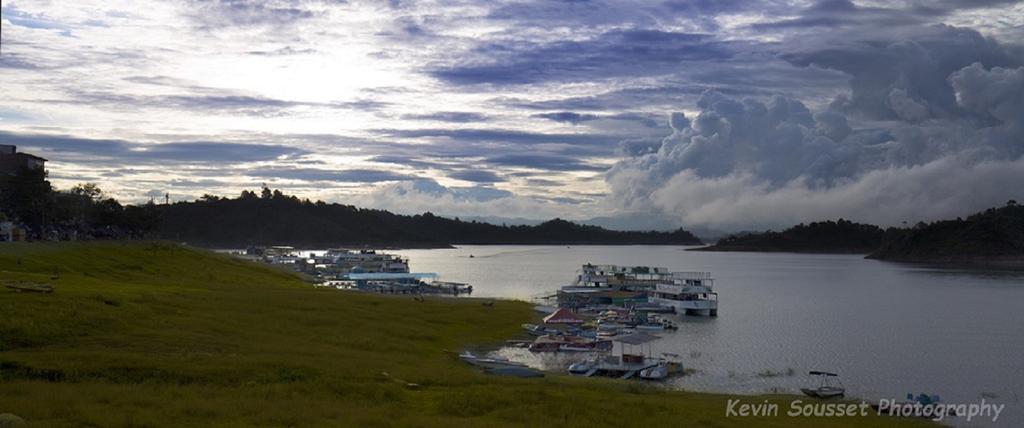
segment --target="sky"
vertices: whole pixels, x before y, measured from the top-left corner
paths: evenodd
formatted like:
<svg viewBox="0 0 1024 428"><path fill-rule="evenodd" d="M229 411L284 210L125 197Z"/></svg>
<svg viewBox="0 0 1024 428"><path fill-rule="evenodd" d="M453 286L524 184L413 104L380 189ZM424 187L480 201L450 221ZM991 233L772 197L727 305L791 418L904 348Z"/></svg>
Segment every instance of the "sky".
<svg viewBox="0 0 1024 428"><path fill-rule="evenodd" d="M999 0L868 1L702 0L638 1L562 0L528 1L380 1L308 0L54 1L4 1L0 53L0 142L47 158L50 181L60 190L91 181L122 202L139 203L168 194L176 202L208 194L231 196L266 185L300 197L397 211L513 221L561 217L617 227L730 231L785 227L799 222L843 218L888 226L956 217L1024 196L1024 2Z"/></svg>

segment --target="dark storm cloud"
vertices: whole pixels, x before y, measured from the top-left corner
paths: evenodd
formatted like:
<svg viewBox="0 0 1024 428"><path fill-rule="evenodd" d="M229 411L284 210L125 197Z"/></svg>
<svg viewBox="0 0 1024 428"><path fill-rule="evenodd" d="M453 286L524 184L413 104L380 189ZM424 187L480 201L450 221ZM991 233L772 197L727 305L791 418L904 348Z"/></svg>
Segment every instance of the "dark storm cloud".
<svg viewBox="0 0 1024 428"><path fill-rule="evenodd" d="M99 163L123 163L128 162L136 164L181 163L227 163L261 161L305 155L307 151L298 148L280 145L221 142L205 142L201 141L148 144L109 139L89 139L57 135L21 134L0 131L0 140L5 144L12 144L22 147L27 151L38 150L53 161L65 161Z"/></svg>
<svg viewBox="0 0 1024 428"><path fill-rule="evenodd" d="M415 179L415 177L403 174L380 170L358 169L331 170L325 169L302 168L274 167L270 168L263 168L247 169L243 174L256 178L275 178L305 181L328 181L339 182L370 183L394 181L403 181Z"/></svg>
<svg viewBox="0 0 1024 428"><path fill-rule="evenodd" d="M835 29L845 27L864 27L868 26L893 27L917 25L934 22L935 18L949 15L959 10L978 9L1003 6L1016 3L1020 0L965 0L921 1L913 2L906 6L895 3L889 7L875 7L859 6L849 0L821 0L804 9L797 18L752 24L750 28L763 31L794 29L805 29L818 27Z"/></svg>
<svg viewBox="0 0 1024 428"><path fill-rule="evenodd" d="M837 95L832 103L812 110L799 99L779 95L764 99L731 97L715 91L706 91L696 103L701 112L692 119L676 113L670 118L671 134L659 142L639 138L622 144L622 152L630 157L614 165L605 176L615 202L629 208L657 206L666 214L678 216L684 223L734 228L758 222L766 228L815 219L843 216L861 221L892 225L908 219L930 220L960 216L1013 199L1024 169L1024 57L1020 52L970 29L939 25L893 31L842 31L820 40L800 40L796 49L781 56L797 66L833 69L849 76L849 92Z"/></svg>
<svg viewBox="0 0 1024 428"><path fill-rule="evenodd" d="M590 95L540 100L526 100L519 98L495 98L490 101L497 106L529 110L561 111L620 112L632 110L649 110L653 108L673 108L677 106L694 104L705 90L712 88L721 93L741 97L765 97L775 95L796 96L807 99L824 100L833 96L838 85L844 85L849 78L846 74L816 67L794 68L792 64L777 57L773 52L739 55L727 62L716 61L678 70L677 75L669 79L662 79L655 84L635 85ZM620 116L629 113L613 113Z"/></svg>
<svg viewBox="0 0 1024 428"><path fill-rule="evenodd" d="M480 183L493 183L505 181L505 180L493 172L484 170L464 170L453 172L448 174L448 177L461 180Z"/></svg>
<svg viewBox="0 0 1024 428"><path fill-rule="evenodd" d="M491 84L502 85L516 85L547 82L564 82L589 81L620 76L639 76L669 73L689 61L723 60L733 56L734 50L729 43L716 41L707 35L653 30L610 30L590 39L579 41L560 41L543 44L519 42L486 42L472 49L467 55L470 59L465 62L431 69L427 72L437 79L456 85Z"/></svg>
<svg viewBox="0 0 1024 428"><path fill-rule="evenodd" d="M941 16L950 14L958 10L966 10L988 8L1005 6L1019 3L1019 0L918 0L911 3L909 10L924 15Z"/></svg>
<svg viewBox="0 0 1024 428"><path fill-rule="evenodd" d="M949 118L961 116L963 112L948 82L948 77L954 72L975 62L983 64L987 67L1017 67L1023 63L1019 54L971 29L938 25L918 29L907 36L910 40L880 43L875 39L850 40L840 43L830 43L826 46L810 46L794 52L785 53L781 57L795 65L805 67L812 65L840 71L850 76L851 96L838 98L832 103L835 109L851 112L873 119L901 119L917 121L933 118Z"/></svg>
<svg viewBox="0 0 1024 428"><path fill-rule="evenodd" d="M818 27L837 28L847 26L871 24L880 25L890 25L894 26L916 24L924 22L924 18L902 10L876 7L861 7L848 0L822 0L805 9L798 18L753 24L751 28L763 31L794 28L809 28Z"/></svg>
<svg viewBox="0 0 1024 428"><path fill-rule="evenodd" d="M620 149L623 155L632 157L644 155L657 152L662 144L661 138L638 138L636 139L629 139L625 140L620 143Z"/></svg>

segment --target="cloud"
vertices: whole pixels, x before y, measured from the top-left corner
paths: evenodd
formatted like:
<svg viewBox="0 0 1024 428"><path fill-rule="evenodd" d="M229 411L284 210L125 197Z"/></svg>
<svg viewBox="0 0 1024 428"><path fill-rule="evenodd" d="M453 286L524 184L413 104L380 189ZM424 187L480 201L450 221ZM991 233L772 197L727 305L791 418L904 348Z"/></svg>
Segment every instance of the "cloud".
<svg viewBox="0 0 1024 428"><path fill-rule="evenodd" d="M300 156L308 154L306 150L282 145L193 141L148 144L110 139L89 139L58 135L24 134L0 131L0 140L7 144L15 144L27 151L37 151L53 161L76 162L99 162L103 163L131 161L136 164L184 163L197 164L217 164L275 160Z"/></svg>
<svg viewBox="0 0 1024 428"><path fill-rule="evenodd" d="M898 226L902 224L953 218L966 215L978 210L1003 204L1009 199L1020 199L1019 183L1024 175L1024 160L973 162L953 155L918 166L896 167L869 171L853 180L844 181L828 188L820 188L801 178L775 187L750 174L737 173L715 178L702 178L690 169L677 174L652 194L651 202L666 213L676 213L679 221L689 226L697 225L725 230L741 230L745 228L782 228L798 223L840 218L877 224Z"/></svg>
<svg viewBox="0 0 1024 428"><path fill-rule="evenodd" d="M977 61L988 67L1018 67L1022 65L1021 58L1005 46L970 29L937 25L912 30L907 34L897 34L898 39L881 41L874 38L832 41L818 45L801 47L796 50L784 53L781 57L798 66L814 66L838 70L850 76L851 95L837 100L833 104L834 108L871 119L893 120L900 119L954 118L964 116L946 80L951 74Z"/></svg>
<svg viewBox="0 0 1024 428"><path fill-rule="evenodd" d="M513 44L489 43L478 46L468 53L470 60L427 70L430 75L442 81L457 85L491 84L500 85L516 85L543 82L563 82L590 81L623 75L634 76L669 73L687 61L701 61L727 59L735 53L728 43L716 41L704 34L637 29L633 30L612 30L585 40L558 41L542 44L517 43Z"/></svg>
<svg viewBox="0 0 1024 428"><path fill-rule="evenodd" d="M450 173L448 177L460 180L481 183L492 183L505 181L500 176L491 171L479 170L463 170Z"/></svg>
<svg viewBox="0 0 1024 428"><path fill-rule="evenodd" d="M256 178L276 178L306 181L327 181L353 183L370 183L413 180L413 176L381 170L357 169L328 170L326 169L300 168L274 167L272 168L262 168L246 170L245 175Z"/></svg>
<svg viewBox="0 0 1024 428"><path fill-rule="evenodd" d="M1024 95L1024 67L1015 69L995 67L987 71L982 64L977 62L950 75L949 80L955 92L957 104L976 113L990 116L1005 123L1024 125Z"/></svg>
<svg viewBox="0 0 1024 428"><path fill-rule="evenodd" d="M373 111L380 110L390 105L386 102L371 100L362 100L327 102L304 102L278 99L260 96L242 94L231 91L192 86L185 88L203 93L190 93L159 95L144 95L124 93L73 90L66 92L64 98L43 99L36 101L41 103L101 106L123 111L132 111L141 108L154 108L193 112L197 111L239 115L264 116L276 116L286 114L288 110L301 107L363 111ZM136 76L131 78L133 82L165 86L171 86L182 83L158 78L145 78Z"/></svg>
<svg viewBox="0 0 1024 428"><path fill-rule="evenodd" d="M558 122L567 123L575 125L588 121L597 120L599 116L591 114L583 114L565 111L563 112L556 112L536 114L531 117L535 117L542 118Z"/></svg>
<svg viewBox="0 0 1024 428"><path fill-rule="evenodd" d="M481 216L512 218L540 219L563 216L568 209L576 205L579 201L561 200L554 200L516 195L511 192L488 185L478 185L466 187L446 187L429 178L389 184L367 194L354 196L346 199L361 206L372 206L400 213L415 214L426 212L440 213L445 215L466 217Z"/></svg>
<svg viewBox="0 0 1024 428"><path fill-rule="evenodd" d="M294 6L300 2L265 0L193 0L191 4L192 8L187 12L187 16L195 21L203 29L215 29L224 27L283 26L291 24L318 16L314 11Z"/></svg>
<svg viewBox="0 0 1024 428"><path fill-rule="evenodd" d="M303 48L297 49L290 46L284 46L284 47L272 50L256 50L247 52L249 55L264 56L283 56L306 55L316 54L318 51L311 48Z"/></svg>
<svg viewBox="0 0 1024 428"><path fill-rule="evenodd" d="M485 157L485 162L493 165L531 168L536 169L552 171L602 171L606 169L605 166L590 164L570 156L551 154L502 154Z"/></svg>
<svg viewBox="0 0 1024 428"><path fill-rule="evenodd" d="M736 229L753 223L768 227L784 227L800 221L841 217L884 224L959 216L1021 197L1014 183L1024 178L1024 67L989 66L982 60L1000 64L1019 64L1021 60L999 44L972 31L942 26L915 33L918 38L870 44L849 39L844 46L787 55L796 63L833 67L852 75L849 95L841 94L831 105L814 112L798 100L775 95L766 101L733 98L715 91L705 92L696 104L701 112L691 119L681 114L671 115L672 134L657 143L642 139L625 142L621 150L630 157L617 163L606 175L614 205L628 211L652 207L677 216L686 225ZM857 59L870 59L870 65L859 64Z"/></svg>
<svg viewBox="0 0 1024 428"><path fill-rule="evenodd" d="M381 139L407 141L400 148L426 158L453 160L457 159L478 160L482 158L491 165L520 166L539 166L546 164L557 166L562 170L577 168L581 170L591 170L595 168L585 159L613 155L621 137L603 133L545 133L516 130L463 128L458 129L428 128L424 129L384 129L375 131ZM387 149L396 150L398 146L393 144Z"/></svg>
<svg viewBox="0 0 1024 428"><path fill-rule="evenodd" d="M467 185L387 199L393 207L414 199L420 208L449 206L457 213L518 211L530 217L604 214L663 219L671 193L660 191L684 171L693 170L695 180L724 180L736 176L772 191L799 182L818 193L854 182L872 171L913 169L954 155L962 167L1012 160L1020 151L1017 88L1024 5L998 1L941 0L900 2L739 0L416 2L355 2L328 0L191 0L182 2L139 0L128 10L119 2L4 2L0 70L4 75L2 137L26 137L16 142L49 158L57 186L95 177L112 196L135 202L148 190L169 187L178 194L234 194L261 181L274 182L283 191L314 199L347 201L351 196L411 183L405 175ZM484 202L464 196L466 186L484 194L513 193ZM570 202L601 199L607 192L609 205ZM604 184L601 172L621 160Z"/></svg>
<svg viewBox="0 0 1024 428"><path fill-rule="evenodd" d="M413 114L408 114L402 115L402 119L407 120L434 121L456 123L470 123L487 122L490 118L484 114L473 112L459 112L441 111L439 112Z"/></svg>

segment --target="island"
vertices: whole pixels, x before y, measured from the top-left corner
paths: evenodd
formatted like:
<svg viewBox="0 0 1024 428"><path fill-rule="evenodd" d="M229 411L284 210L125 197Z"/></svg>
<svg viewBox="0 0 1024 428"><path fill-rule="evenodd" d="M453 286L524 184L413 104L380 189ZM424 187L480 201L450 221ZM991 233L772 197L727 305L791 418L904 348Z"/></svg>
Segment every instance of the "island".
<svg viewBox="0 0 1024 428"><path fill-rule="evenodd" d="M689 249L693 251L738 251L761 252L835 253L867 254L878 248L890 233L876 226L840 219L836 221L823 221L797 225L780 232L768 231L757 233L735 234L719 240L715 245Z"/></svg>
<svg viewBox="0 0 1024 428"><path fill-rule="evenodd" d="M892 261L963 265L976 265L1017 268L1024 268L1024 207L1011 200L1003 207L991 208L963 219L947 220L928 223L922 223L893 235L867 257L873 259Z"/></svg>

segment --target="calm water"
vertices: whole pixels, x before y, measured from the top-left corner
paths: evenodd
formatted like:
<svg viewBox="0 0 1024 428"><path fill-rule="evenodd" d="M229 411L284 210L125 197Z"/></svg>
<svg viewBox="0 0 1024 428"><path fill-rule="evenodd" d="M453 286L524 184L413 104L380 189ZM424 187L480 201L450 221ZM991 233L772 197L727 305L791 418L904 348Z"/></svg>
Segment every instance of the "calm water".
<svg viewBox="0 0 1024 428"><path fill-rule="evenodd" d="M438 272L444 280L472 283L476 297L529 298L568 284L581 263L664 266L676 270L703 270L713 272L720 301L718 318L682 317L678 332L657 333L665 338L654 343L654 351L680 353L687 366L700 370L697 374L674 380L672 385L692 390L738 393L793 392L806 383L805 373L810 370L838 371L851 396L868 399L904 397L907 392L939 394L944 402L977 402L984 396L988 402L1007 403L997 425L1024 426L1024 279L1024 273L976 272L934 269L868 260L859 256L750 253L687 252L681 247L649 246L466 246L455 249L397 251L409 257L412 270ZM501 352L548 368L565 361L539 360L525 351L508 349ZM759 374L769 370L784 375L771 377Z"/></svg>

